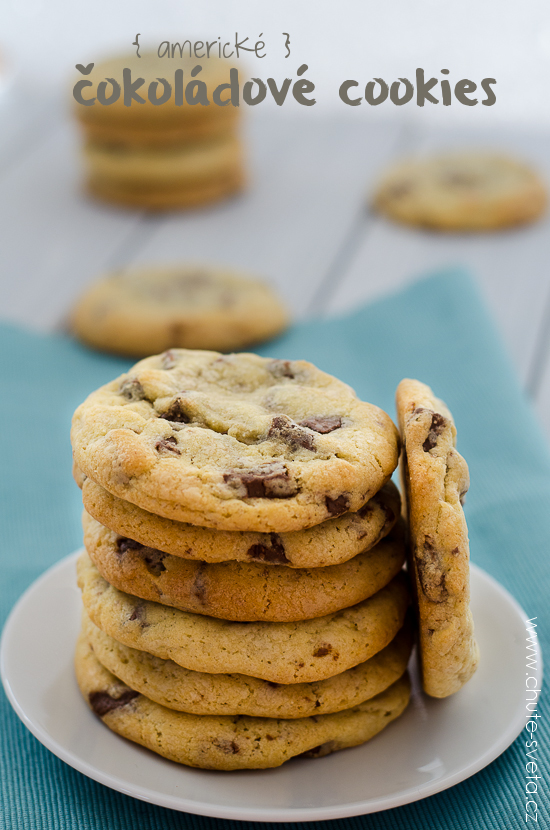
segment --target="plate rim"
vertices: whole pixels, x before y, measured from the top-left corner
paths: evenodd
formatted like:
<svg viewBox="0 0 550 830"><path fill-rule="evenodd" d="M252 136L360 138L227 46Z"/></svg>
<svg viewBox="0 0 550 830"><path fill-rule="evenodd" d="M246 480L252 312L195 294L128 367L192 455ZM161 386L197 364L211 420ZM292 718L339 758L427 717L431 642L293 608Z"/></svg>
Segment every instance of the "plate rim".
<svg viewBox="0 0 550 830"><path fill-rule="evenodd" d="M20 610L35 592L58 571L62 571L74 564L84 548L80 548L51 565L26 588L9 613L2 630L0 642L0 677L10 704L22 722L38 741L62 761L86 776L109 788L141 801L177 811L217 818L268 823L277 822L302 822L338 819L380 812L419 801L443 791L469 778L486 767L506 750L520 734L523 728L524 713L512 721L501 735L485 752L466 767L445 778L428 782L421 788L416 786L392 795L328 807L310 807L270 808L225 806L190 800L184 797L158 793L158 791L130 784L125 780L104 772L68 750L44 728L34 722L21 707L11 687L5 664L5 651ZM515 615L525 622L529 619L523 608L510 592L485 570L470 561L471 576L487 585L503 597ZM539 684L542 689L543 675L542 651L537 637L536 644Z"/></svg>

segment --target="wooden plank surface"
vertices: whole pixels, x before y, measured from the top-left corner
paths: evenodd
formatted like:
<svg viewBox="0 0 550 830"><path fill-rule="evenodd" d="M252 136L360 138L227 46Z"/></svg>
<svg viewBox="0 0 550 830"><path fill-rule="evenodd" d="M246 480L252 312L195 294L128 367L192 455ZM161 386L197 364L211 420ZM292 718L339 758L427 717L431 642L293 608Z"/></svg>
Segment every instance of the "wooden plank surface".
<svg viewBox="0 0 550 830"><path fill-rule="evenodd" d="M279 288L296 316L304 316L318 287L331 267L363 205L365 189L376 175L379 167L388 161L399 139L399 128L353 122L344 130L340 121L311 118L287 119L277 114L248 119L245 141L249 153L250 187L235 199L206 210L172 215L158 224L156 230L130 259L137 263L182 260L204 260L218 262L266 277Z"/></svg>
<svg viewBox="0 0 550 830"><path fill-rule="evenodd" d="M355 255L340 280L331 303L332 310L341 311L362 300L366 301L385 292L394 290L427 272L450 265L461 265L467 268L477 281L491 308L524 385L531 374L550 281L548 262L550 251L550 214L535 224L513 230L478 234L444 234L404 227L376 216L366 216ZM433 129L428 135L414 134L406 149L407 153L425 152L451 147L472 146L499 147L532 163L550 183L550 155L546 136L505 133L504 138L490 133L472 134L451 133Z"/></svg>
<svg viewBox="0 0 550 830"><path fill-rule="evenodd" d="M82 197L80 190L80 172L75 153L75 135L68 125L61 123L55 130L45 132L43 139L9 167L0 179L0 223L2 238L0 249L0 272L2 276L1 312L4 318L42 329L54 328L70 306L83 285L104 268L135 227L140 216L100 206Z"/></svg>
<svg viewBox="0 0 550 830"><path fill-rule="evenodd" d="M59 103L52 94L45 93L41 95L13 84L0 91L0 177L22 158L23 161L34 145L42 141L47 133L54 129L59 120Z"/></svg>

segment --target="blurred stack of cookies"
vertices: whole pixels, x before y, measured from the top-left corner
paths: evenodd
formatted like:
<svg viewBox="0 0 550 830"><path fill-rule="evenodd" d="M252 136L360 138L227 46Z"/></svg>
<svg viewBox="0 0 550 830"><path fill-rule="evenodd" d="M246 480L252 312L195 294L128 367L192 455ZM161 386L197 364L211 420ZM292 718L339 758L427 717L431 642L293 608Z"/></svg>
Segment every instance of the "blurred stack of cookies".
<svg viewBox="0 0 550 830"><path fill-rule="evenodd" d="M239 134L239 109L232 104L228 88L220 93L223 106L213 102L213 93L221 84L230 84L230 62L212 57L200 60L177 56L173 61L145 53L139 58L134 54L108 60L94 66L88 78L92 85L82 96L85 100L95 99L92 105L75 104L74 110L85 137L83 152L88 190L92 195L116 204L150 210L165 210L192 207L216 201L240 190L244 184L243 151ZM142 102L135 99L125 106L124 70L130 70L132 83L141 78L145 81L135 92ZM204 96L199 100L196 94L184 94L189 83L203 84ZM175 77L178 70L183 72L180 91L176 88Z"/></svg>
<svg viewBox="0 0 550 830"><path fill-rule="evenodd" d="M365 742L403 712L411 693L406 672L413 636L406 618L410 592L403 568L405 550L398 492L389 479L398 461L398 434L390 418L379 408L359 401L351 388L306 362L174 349L141 361L126 374L93 393L75 412L72 433L76 477L83 494L85 551L79 562L79 584L83 591L84 614L76 661L78 683L89 705L110 729L172 760L195 767L225 769L274 767L297 755L319 756Z"/></svg>

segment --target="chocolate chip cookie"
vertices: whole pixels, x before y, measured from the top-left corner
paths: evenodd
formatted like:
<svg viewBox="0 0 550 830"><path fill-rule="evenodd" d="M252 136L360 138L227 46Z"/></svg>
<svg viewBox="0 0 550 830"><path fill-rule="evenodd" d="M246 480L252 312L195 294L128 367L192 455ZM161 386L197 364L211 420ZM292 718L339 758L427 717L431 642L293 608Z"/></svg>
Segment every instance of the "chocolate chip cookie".
<svg viewBox="0 0 550 830"><path fill-rule="evenodd" d="M71 433L75 462L86 475L116 496L160 516L197 525L228 530L249 530L277 533L304 529L349 511L356 512L388 481L397 463L399 434L390 418L378 407L359 401L350 387L304 361L273 360L250 354L221 355L215 352L172 350L139 362L127 373L91 394L75 413Z"/></svg>
<svg viewBox="0 0 550 830"><path fill-rule="evenodd" d="M400 495L392 481L388 482L357 513L347 513L305 530L283 533L264 533L244 531L227 531L198 527L157 516L115 496L85 476L75 466L74 475L81 489L85 508L97 521L116 532L119 536L130 538L144 546L180 557L211 563L234 561L282 565L291 568L316 568L341 564L370 549L388 534L394 526L400 514Z"/></svg>
<svg viewBox="0 0 550 830"><path fill-rule="evenodd" d="M78 583L82 590L84 606L91 620L103 631L123 644L165 659L170 659L187 669L210 673L239 673L278 683L298 683L322 680L342 672L367 660L391 642L403 624L409 600L408 585L404 573L400 573L390 584L373 596L354 606L320 618L296 622L271 623L265 622L230 622L187 612L137 598L117 590L104 580L84 551L78 561Z"/></svg>
<svg viewBox="0 0 550 830"><path fill-rule="evenodd" d="M135 357L146 356L174 347L228 351L266 340L281 332L288 324L288 314L282 302L269 286L257 279L212 266L183 264L174 266L136 268L120 270L93 283L80 298L72 314L72 328L77 337L93 347Z"/></svg>
<svg viewBox="0 0 550 830"><path fill-rule="evenodd" d="M239 674L210 674L188 670L169 660L165 660L121 644L95 626L83 612L82 628L85 636L100 663L128 686L167 708L199 715L245 715L274 718L298 718L331 713L354 707L382 692L400 678L407 668L413 641L413 630L409 619L388 646L363 663L336 676L314 683L278 684Z"/></svg>
<svg viewBox="0 0 550 830"><path fill-rule="evenodd" d="M457 691L470 679L478 664L478 649L474 637L474 626L469 604L469 540L462 502L469 485L468 465L456 449L456 429L450 412L444 403L436 398L429 387L415 380L405 379L399 384L396 397L397 413L403 441L402 477L406 494L410 539L410 569L414 582L419 621L420 655L423 687L428 694L435 697L445 697Z"/></svg>
<svg viewBox="0 0 550 830"><path fill-rule="evenodd" d="M448 231L479 231L496 229L521 224L535 220L544 212L547 200L546 190L538 175L526 165L512 158L491 153L464 152L408 161L393 167L382 180L374 197L374 206L382 213L403 223Z"/></svg>
<svg viewBox="0 0 550 830"><path fill-rule="evenodd" d="M200 768L226 770L276 767L293 757L306 754L312 757L320 757L343 748L358 745L367 741L403 712L409 702L410 684L406 674L385 691L353 708L336 713L288 720L242 716L203 716L177 712L160 705L125 685L100 664L86 639L82 636L78 641L75 663L78 684L88 705L113 731L173 761Z"/></svg>
<svg viewBox="0 0 550 830"><path fill-rule="evenodd" d="M384 540L370 550L340 565L309 569L294 569L270 564L231 562L210 564L173 556L118 535L85 513L83 519L85 547L92 561L106 581L120 590L138 597L182 610L227 620L240 621L289 622L321 617L363 601L387 585L402 568L405 558L404 532L401 524Z"/></svg>

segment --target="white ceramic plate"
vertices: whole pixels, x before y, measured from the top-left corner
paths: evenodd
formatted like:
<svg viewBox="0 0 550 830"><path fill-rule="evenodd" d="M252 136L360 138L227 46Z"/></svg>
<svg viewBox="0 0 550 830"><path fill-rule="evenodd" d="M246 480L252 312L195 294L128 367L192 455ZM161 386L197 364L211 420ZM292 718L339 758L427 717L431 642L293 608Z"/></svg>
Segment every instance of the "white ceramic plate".
<svg viewBox="0 0 550 830"><path fill-rule="evenodd" d="M14 608L6 624L1 642L0 667L5 690L18 716L41 743L67 763L102 784L139 799L180 811L239 820L295 822L338 818L384 810L421 799L445 789L473 775L501 754L519 734L525 723L526 615L509 593L482 570L472 565L472 604L481 656L480 668L467 686L449 700L430 700L420 693L415 679L412 703L402 717L365 745L318 759L296 759L275 770L225 773L192 769L172 763L110 732L85 705L73 675L72 654L79 626L81 596L75 584L75 563L78 551L52 567L27 590ZM542 665L538 654L538 679L542 681Z"/></svg>

